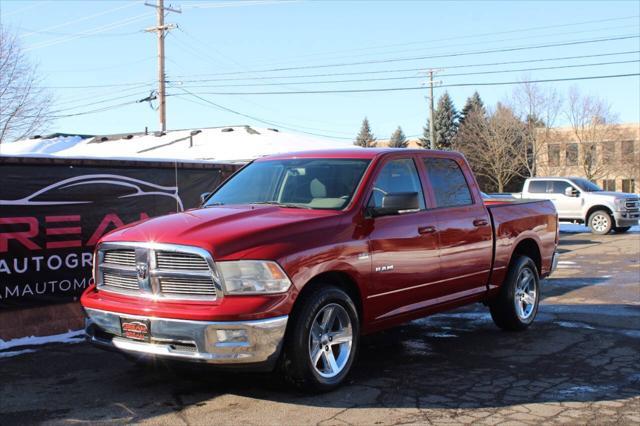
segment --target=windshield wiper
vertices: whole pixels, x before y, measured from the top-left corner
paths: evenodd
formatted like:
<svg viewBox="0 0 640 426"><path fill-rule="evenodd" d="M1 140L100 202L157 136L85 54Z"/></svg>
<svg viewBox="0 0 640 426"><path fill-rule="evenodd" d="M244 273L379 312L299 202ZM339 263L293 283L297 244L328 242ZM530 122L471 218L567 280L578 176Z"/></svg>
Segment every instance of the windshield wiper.
<svg viewBox="0 0 640 426"><path fill-rule="evenodd" d="M221 206L225 204L222 202L213 202L215 203L211 203L204 206L206 208L210 207Z"/></svg>
<svg viewBox="0 0 640 426"><path fill-rule="evenodd" d="M253 202L249 204L256 204L273 205L281 207L291 208L306 209L313 209L310 207L306 206L297 204L281 203L273 201L263 201L259 202Z"/></svg>

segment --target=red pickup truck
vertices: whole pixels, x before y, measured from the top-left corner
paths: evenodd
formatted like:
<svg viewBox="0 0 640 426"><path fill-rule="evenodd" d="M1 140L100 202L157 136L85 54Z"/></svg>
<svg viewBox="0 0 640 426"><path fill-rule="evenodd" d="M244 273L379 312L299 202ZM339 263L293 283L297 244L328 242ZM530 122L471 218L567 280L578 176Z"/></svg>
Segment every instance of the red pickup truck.
<svg viewBox="0 0 640 426"><path fill-rule="evenodd" d="M201 208L147 220L121 228L105 236L96 247L94 266L95 284L80 299L87 315L86 330L90 342L139 357L158 357L248 368L281 369L290 382L308 389L328 390L344 382L359 349L360 336L430 314L476 302L486 303L496 324L504 330L522 330L530 325L536 316L541 290L539 280L551 274L557 261L558 227L556 211L550 201L502 200L484 201L466 160L458 153L405 149L349 149L276 155L255 160L237 172L205 199Z"/></svg>

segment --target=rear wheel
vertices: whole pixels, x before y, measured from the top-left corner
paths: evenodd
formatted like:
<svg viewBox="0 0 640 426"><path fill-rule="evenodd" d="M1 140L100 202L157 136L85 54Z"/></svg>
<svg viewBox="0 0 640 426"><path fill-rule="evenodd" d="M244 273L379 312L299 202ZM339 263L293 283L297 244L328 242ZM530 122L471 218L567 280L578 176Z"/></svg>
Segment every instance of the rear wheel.
<svg viewBox="0 0 640 426"><path fill-rule="evenodd" d="M525 256L518 256L512 263L499 294L489 305L492 318L495 324L502 329L510 331L517 331L526 329L534 320L538 310L540 291L538 272L533 260Z"/></svg>
<svg viewBox="0 0 640 426"><path fill-rule="evenodd" d="M613 220L611 216L607 211L603 210L598 210L593 213L589 216L588 225L592 233L602 235L609 233L613 227Z"/></svg>
<svg viewBox="0 0 640 426"><path fill-rule="evenodd" d="M624 233L628 231L632 227L628 226L626 227L615 227L614 230L617 233Z"/></svg>
<svg viewBox="0 0 640 426"><path fill-rule="evenodd" d="M282 362L285 377L292 383L303 390L326 391L333 389L344 382L353 364L359 344L359 320L357 311L351 298L342 290L333 286L321 286L300 300L302 304L296 311L292 319L292 326L287 335Z"/></svg>

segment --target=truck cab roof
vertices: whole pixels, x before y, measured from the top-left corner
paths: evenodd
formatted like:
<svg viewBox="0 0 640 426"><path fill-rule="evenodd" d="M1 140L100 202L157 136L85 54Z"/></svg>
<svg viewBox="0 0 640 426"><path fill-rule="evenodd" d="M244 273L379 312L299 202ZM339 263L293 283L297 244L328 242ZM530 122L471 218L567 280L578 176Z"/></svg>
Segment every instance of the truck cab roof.
<svg viewBox="0 0 640 426"><path fill-rule="evenodd" d="M304 151L270 155L260 158L255 161L265 161L277 159L279 160L286 159L311 158L353 159L372 159L391 154L396 154L400 153L409 155L431 153L442 155L452 158L462 158L462 155L456 152L435 150L396 148L357 148L353 148L318 150Z"/></svg>

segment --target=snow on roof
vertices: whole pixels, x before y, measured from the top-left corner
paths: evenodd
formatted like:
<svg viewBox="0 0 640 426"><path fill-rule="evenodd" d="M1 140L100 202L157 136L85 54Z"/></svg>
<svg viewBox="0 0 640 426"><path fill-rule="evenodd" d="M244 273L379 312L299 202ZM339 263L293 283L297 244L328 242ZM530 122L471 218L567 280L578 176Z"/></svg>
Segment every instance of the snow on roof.
<svg viewBox="0 0 640 426"><path fill-rule="evenodd" d="M8 143L3 143L0 147L0 155L15 156L36 156L74 158L126 159L145 160L180 160L239 161L253 159L272 154L308 150L344 148L353 148L351 141L334 141L282 132L272 129L243 126L209 128L168 131L163 135L147 134L119 135L115 138L98 136L86 138L79 136L59 136L51 138L29 139ZM193 140L192 147L189 139Z"/></svg>

